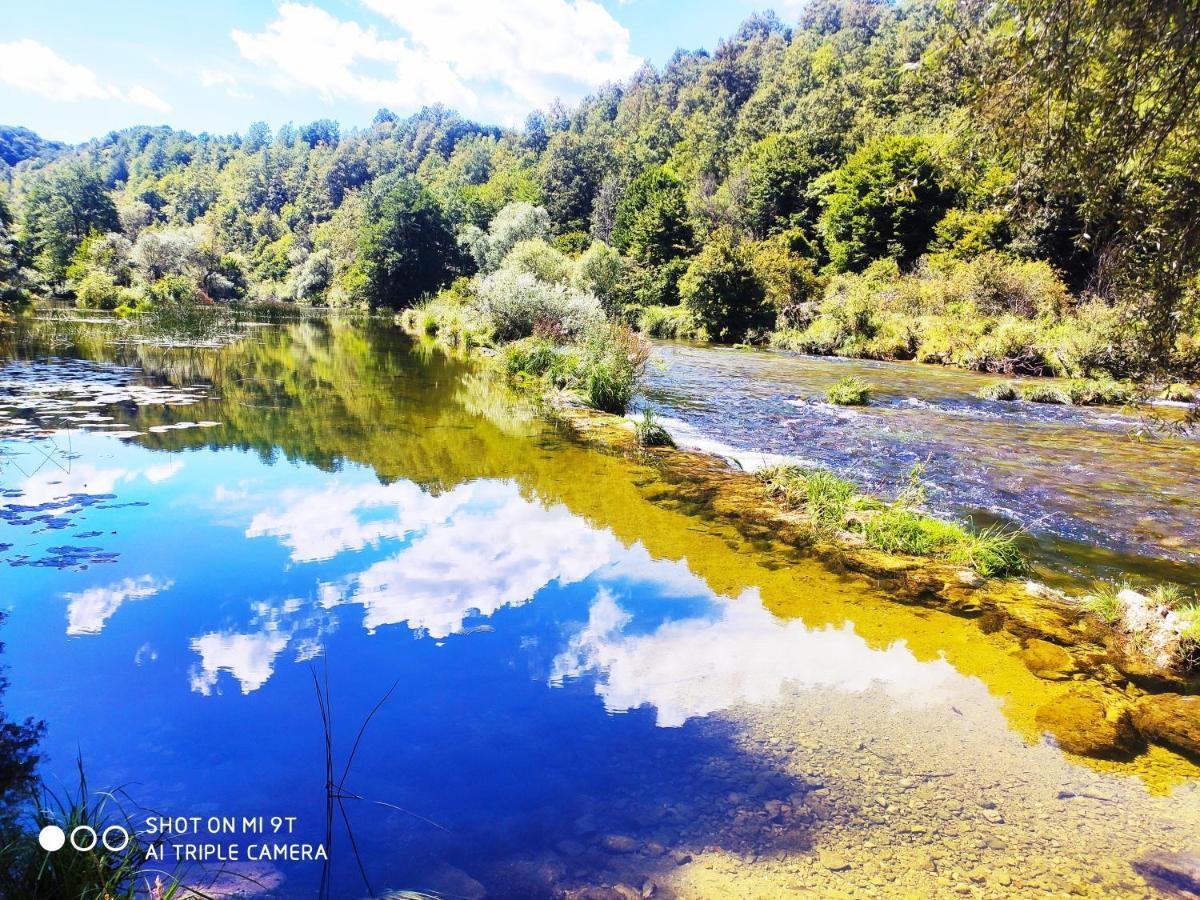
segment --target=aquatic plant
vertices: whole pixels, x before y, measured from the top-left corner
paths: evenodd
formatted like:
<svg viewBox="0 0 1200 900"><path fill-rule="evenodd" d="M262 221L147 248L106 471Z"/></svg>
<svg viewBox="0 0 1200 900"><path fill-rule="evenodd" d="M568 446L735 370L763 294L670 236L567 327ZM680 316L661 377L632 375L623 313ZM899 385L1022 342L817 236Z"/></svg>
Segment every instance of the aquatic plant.
<svg viewBox="0 0 1200 900"><path fill-rule="evenodd" d="M643 412L643 416L641 420L635 422L635 428L638 444L643 447L676 447L674 440L665 427L658 422L650 409L646 408Z"/></svg>
<svg viewBox="0 0 1200 900"><path fill-rule="evenodd" d="M825 395L828 402L839 405L848 406L861 406L869 404L872 396L872 386L857 377L851 376L842 379L827 389Z"/></svg>
<svg viewBox="0 0 1200 900"><path fill-rule="evenodd" d="M968 564L984 577L1020 574L1028 570L1029 566L1019 546L1020 531L997 526L991 526L976 534L963 528L963 535L950 555L953 560Z"/></svg>
<svg viewBox="0 0 1200 900"><path fill-rule="evenodd" d="M766 487L768 495L776 499L789 508L804 509L817 525L829 527L842 527L858 493L857 485L826 469L793 465L777 465L760 470L755 475Z"/></svg>
<svg viewBox="0 0 1200 900"><path fill-rule="evenodd" d="M1027 384L1021 386L1020 391L1021 398L1029 402L1058 405L1072 405L1073 401L1070 394L1061 387L1051 384Z"/></svg>
<svg viewBox="0 0 1200 900"><path fill-rule="evenodd" d="M995 382L979 390L976 395L980 399L994 401L1009 402L1016 401L1020 396L1018 387L1014 382L1008 381L1006 382Z"/></svg>
<svg viewBox="0 0 1200 900"><path fill-rule="evenodd" d="M963 542L966 532L958 525L931 518L901 505L892 505L878 512L863 523L862 532L869 546L888 552L919 556L930 556L946 552Z"/></svg>

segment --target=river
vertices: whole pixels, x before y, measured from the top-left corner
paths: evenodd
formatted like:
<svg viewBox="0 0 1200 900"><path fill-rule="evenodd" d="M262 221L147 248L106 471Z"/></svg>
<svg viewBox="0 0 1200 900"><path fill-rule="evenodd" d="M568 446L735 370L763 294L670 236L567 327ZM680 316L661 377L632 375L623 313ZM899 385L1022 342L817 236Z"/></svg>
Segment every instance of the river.
<svg viewBox="0 0 1200 900"><path fill-rule="evenodd" d="M0 538L8 715L46 720L46 773L69 785L78 753L94 786L121 786L157 816L291 820L286 838L247 833L181 836L180 844L217 846L235 862L183 868L190 881L274 897L358 897L408 888L461 897L779 897L825 895L1145 895L1148 854L1197 852L1200 812L1197 765L1159 747L1127 763L1074 758L1040 735L1033 714L1068 687L1032 676L1013 637L938 611L898 604L862 579L831 571L796 551L700 516L647 461L591 450L467 366L409 340L390 325L332 320L263 326L224 348L165 348L72 336L48 345L10 347L0 365ZM1124 449L1119 413L993 409L970 399L971 376L902 367L904 383L864 365L667 346L649 400L710 439L749 451L806 455L887 486L916 458L926 459L946 509L998 508L1029 525L1057 470L1070 497L1087 493L1071 459L1101 465L1095 442ZM836 374L865 368L880 385L881 405L853 413L793 402ZM1102 534L1114 554L1137 548L1143 518L1188 537L1196 522L1122 487L1132 519ZM1109 500L1098 492L1048 506L1045 531L1085 538ZM1185 507L1188 471L1175 444L1128 476L1146 485L1167 479ZM323 847L331 859L246 859L265 842ZM341 800L328 805L326 751ZM1169 549L1151 555L1188 564L1190 555ZM1052 442L1058 462L1033 458Z"/></svg>

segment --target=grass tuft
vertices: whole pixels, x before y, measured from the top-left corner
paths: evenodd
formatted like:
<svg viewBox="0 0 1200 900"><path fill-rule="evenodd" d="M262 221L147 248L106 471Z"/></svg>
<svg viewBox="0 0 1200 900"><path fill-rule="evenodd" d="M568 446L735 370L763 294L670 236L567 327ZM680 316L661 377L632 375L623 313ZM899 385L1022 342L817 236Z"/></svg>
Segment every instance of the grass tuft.
<svg viewBox="0 0 1200 900"><path fill-rule="evenodd" d="M1055 385L1049 384L1027 384L1020 387L1021 399L1031 402L1058 405L1072 405L1071 395L1065 390Z"/></svg>
<svg viewBox="0 0 1200 900"><path fill-rule="evenodd" d="M635 422L635 428L638 444L643 447L676 447L675 441L666 429L656 420L649 408L644 410L643 417L640 421Z"/></svg>

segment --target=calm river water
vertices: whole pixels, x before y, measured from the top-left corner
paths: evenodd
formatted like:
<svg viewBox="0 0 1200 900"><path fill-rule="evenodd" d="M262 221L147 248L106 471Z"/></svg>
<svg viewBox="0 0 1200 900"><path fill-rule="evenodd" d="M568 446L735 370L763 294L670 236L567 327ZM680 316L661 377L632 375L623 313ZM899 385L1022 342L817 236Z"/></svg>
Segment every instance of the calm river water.
<svg viewBox="0 0 1200 900"><path fill-rule="evenodd" d="M647 464L586 449L459 364L411 343L390 326L331 321L260 327L224 350L109 345L77 333L53 347L11 348L0 362L0 548L8 715L45 719L46 773L69 785L78 753L94 787L122 786L149 811L168 816L295 818L288 834L184 834L177 843L214 846L239 861L185 867L192 881L259 896L316 897L324 878L334 897L357 898L406 889L453 897L774 897L828 895L1131 894L1153 892L1138 872L1148 854L1200 851L1198 767L1162 749L1127 764L1087 762L1064 754L1039 735L1032 712L1064 689L1028 673L1014 639L944 613L895 604L862 582L698 516ZM890 386L887 403L827 432L805 432L799 423L843 414L787 401L812 389L791 379L801 362L670 348L652 398L724 442L786 454L805 452L886 483L911 459L931 455L931 478L956 485L943 501L954 508L1003 506L1019 519L1045 498L1047 530L1082 538L1100 530L1114 554L1164 535L1191 535L1184 457L1150 456L1135 475L1164 493L1159 515L1132 490L1089 495L1076 465L1098 465L1097 440L1119 440L1102 413L1024 413L1015 420L966 397L967 376L921 372L919 386ZM332 860L246 860L262 843L323 846ZM1029 476L1034 441L1053 441L1059 460ZM327 819L326 734L342 799ZM1130 521L1102 529L1098 509L1129 502ZM728 358L732 380L718 387L713 360ZM723 404L753 378L752 403ZM1053 500L1055 470L1075 501ZM324 729L317 692L327 697L332 725Z"/></svg>

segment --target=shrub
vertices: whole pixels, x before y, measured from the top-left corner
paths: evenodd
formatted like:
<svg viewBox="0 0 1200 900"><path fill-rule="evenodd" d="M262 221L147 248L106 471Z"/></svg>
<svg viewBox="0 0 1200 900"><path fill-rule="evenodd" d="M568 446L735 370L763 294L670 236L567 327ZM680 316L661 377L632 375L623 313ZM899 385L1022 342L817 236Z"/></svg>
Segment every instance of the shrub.
<svg viewBox="0 0 1200 900"><path fill-rule="evenodd" d="M966 534L961 526L930 518L903 506L890 506L867 519L863 526L863 533L868 545L887 552L921 556L935 555L949 550L962 543Z"/></svg>
<svg viewBox="0 0 1200 900"><path fill-rule="evenodd" d="M1072 403L1076 405L1119 405L1131 402L1134 397L1134 390L1130 385L1108 379L1092 380L1072 380L1066 390Z"/></svg>
<svg viewBox="0 0 1200 900"><path fill-rule="evenodd" d="M696 327L688 310L680 306L650 306L642 309L637 322L639 330L652 337L675 339L696 337Z"/></svg>
<svg viewBox="0 0 1200 900"><path fill-rule="evenodd" d="M466 228L459 237L459 243L472 255L480 272L486 274L496 271L516 244L522 241L539 238L548 238L550 231L550 219L545 209L527 202L517 201L508 204L498 212L492 221L487 232L473 226Z"/></svg>
<svg viewBox="0 0 1200 900"><path fill-rule="evenodd" d="M603 242L596 241L591 244L575 263L572 275L572 283L577 289L594 294L608 312L615 312L618 306L619 289L625 272L625 262L618 252Z"/></svg>
<svg viewBox="0 0 1200 900"><path fill-rule="evenodd" d="M117 285L113 276L103 270L92 270L81 280L76 288L76 304L80 307L92 309L112 310L117 308L120 304L121 298L121 289Z"/></svg>
<svg viewBox="0 0 1200 900"><path fill-rule="evenodd" d="M623 413L640 385L650 354L649 345L628 326L599 320L589 324L581 342L578 366L575 380L582 396L590 406L606 412Z"/></svg>
<svg viewBox="0 0 1200 900"><path fill-rule="evenodd" d="M554 322L566 336L579 335L591 324L603 318L599 302L594 296L564 285L547 284L526 272L519 272L505 268L481 280L476 291L479 310L493 325L497 339L511 340L531 335L539 322Z"/></svg>
<svg viewBox="0 0 1200 900"><path fill-rule="evenodd" d="M555 366L559 355L554 345L547 340L537 337L530 337L505 345L500 356L503 370L510 375L524 374L538 376L544 375Z"/></svg>
<svg viewBox="0 0 1200 900"><path fill-rule="evenodd" d="M1196 392L1186 384L1174 383L1167 386L1160 395L1160 399L1173 402L1192 403L1196 402L1197 396Z"/></svg>
<svg viewBox="0 0 1200 900"><path fill-rule="evenodd" d="M513 246L501 265L501 269L527 273L544 282L551 284L565 284L570 281L573 269L573 263L567 256L542 239L536 238L519 242Z"/></svg>
<svg viewBox="0 0 1200 900"><path fill-rule="evenodd" d="M1017 400L1019 396L1018 386L1012 382L995 382L981 389L976 395L981 399L994 401L1011 402Z"/></svg>
<svg viewBox="0 0 1200 900"><path fill-rule="evenodd" d="M635 428L638 444L643 447L676 447L675 441L669 433L654 417L648 407L643 414L643 418L635 423Z"/></svg>
<svg viewBox="0 0 1200 900"><path fill-rule="evenodd" d="M848 377L842 379L827 389L825 395L828 402L839 405L848 406L862 406L870 404L872 389L869 384L856 377Z"/></svg>

